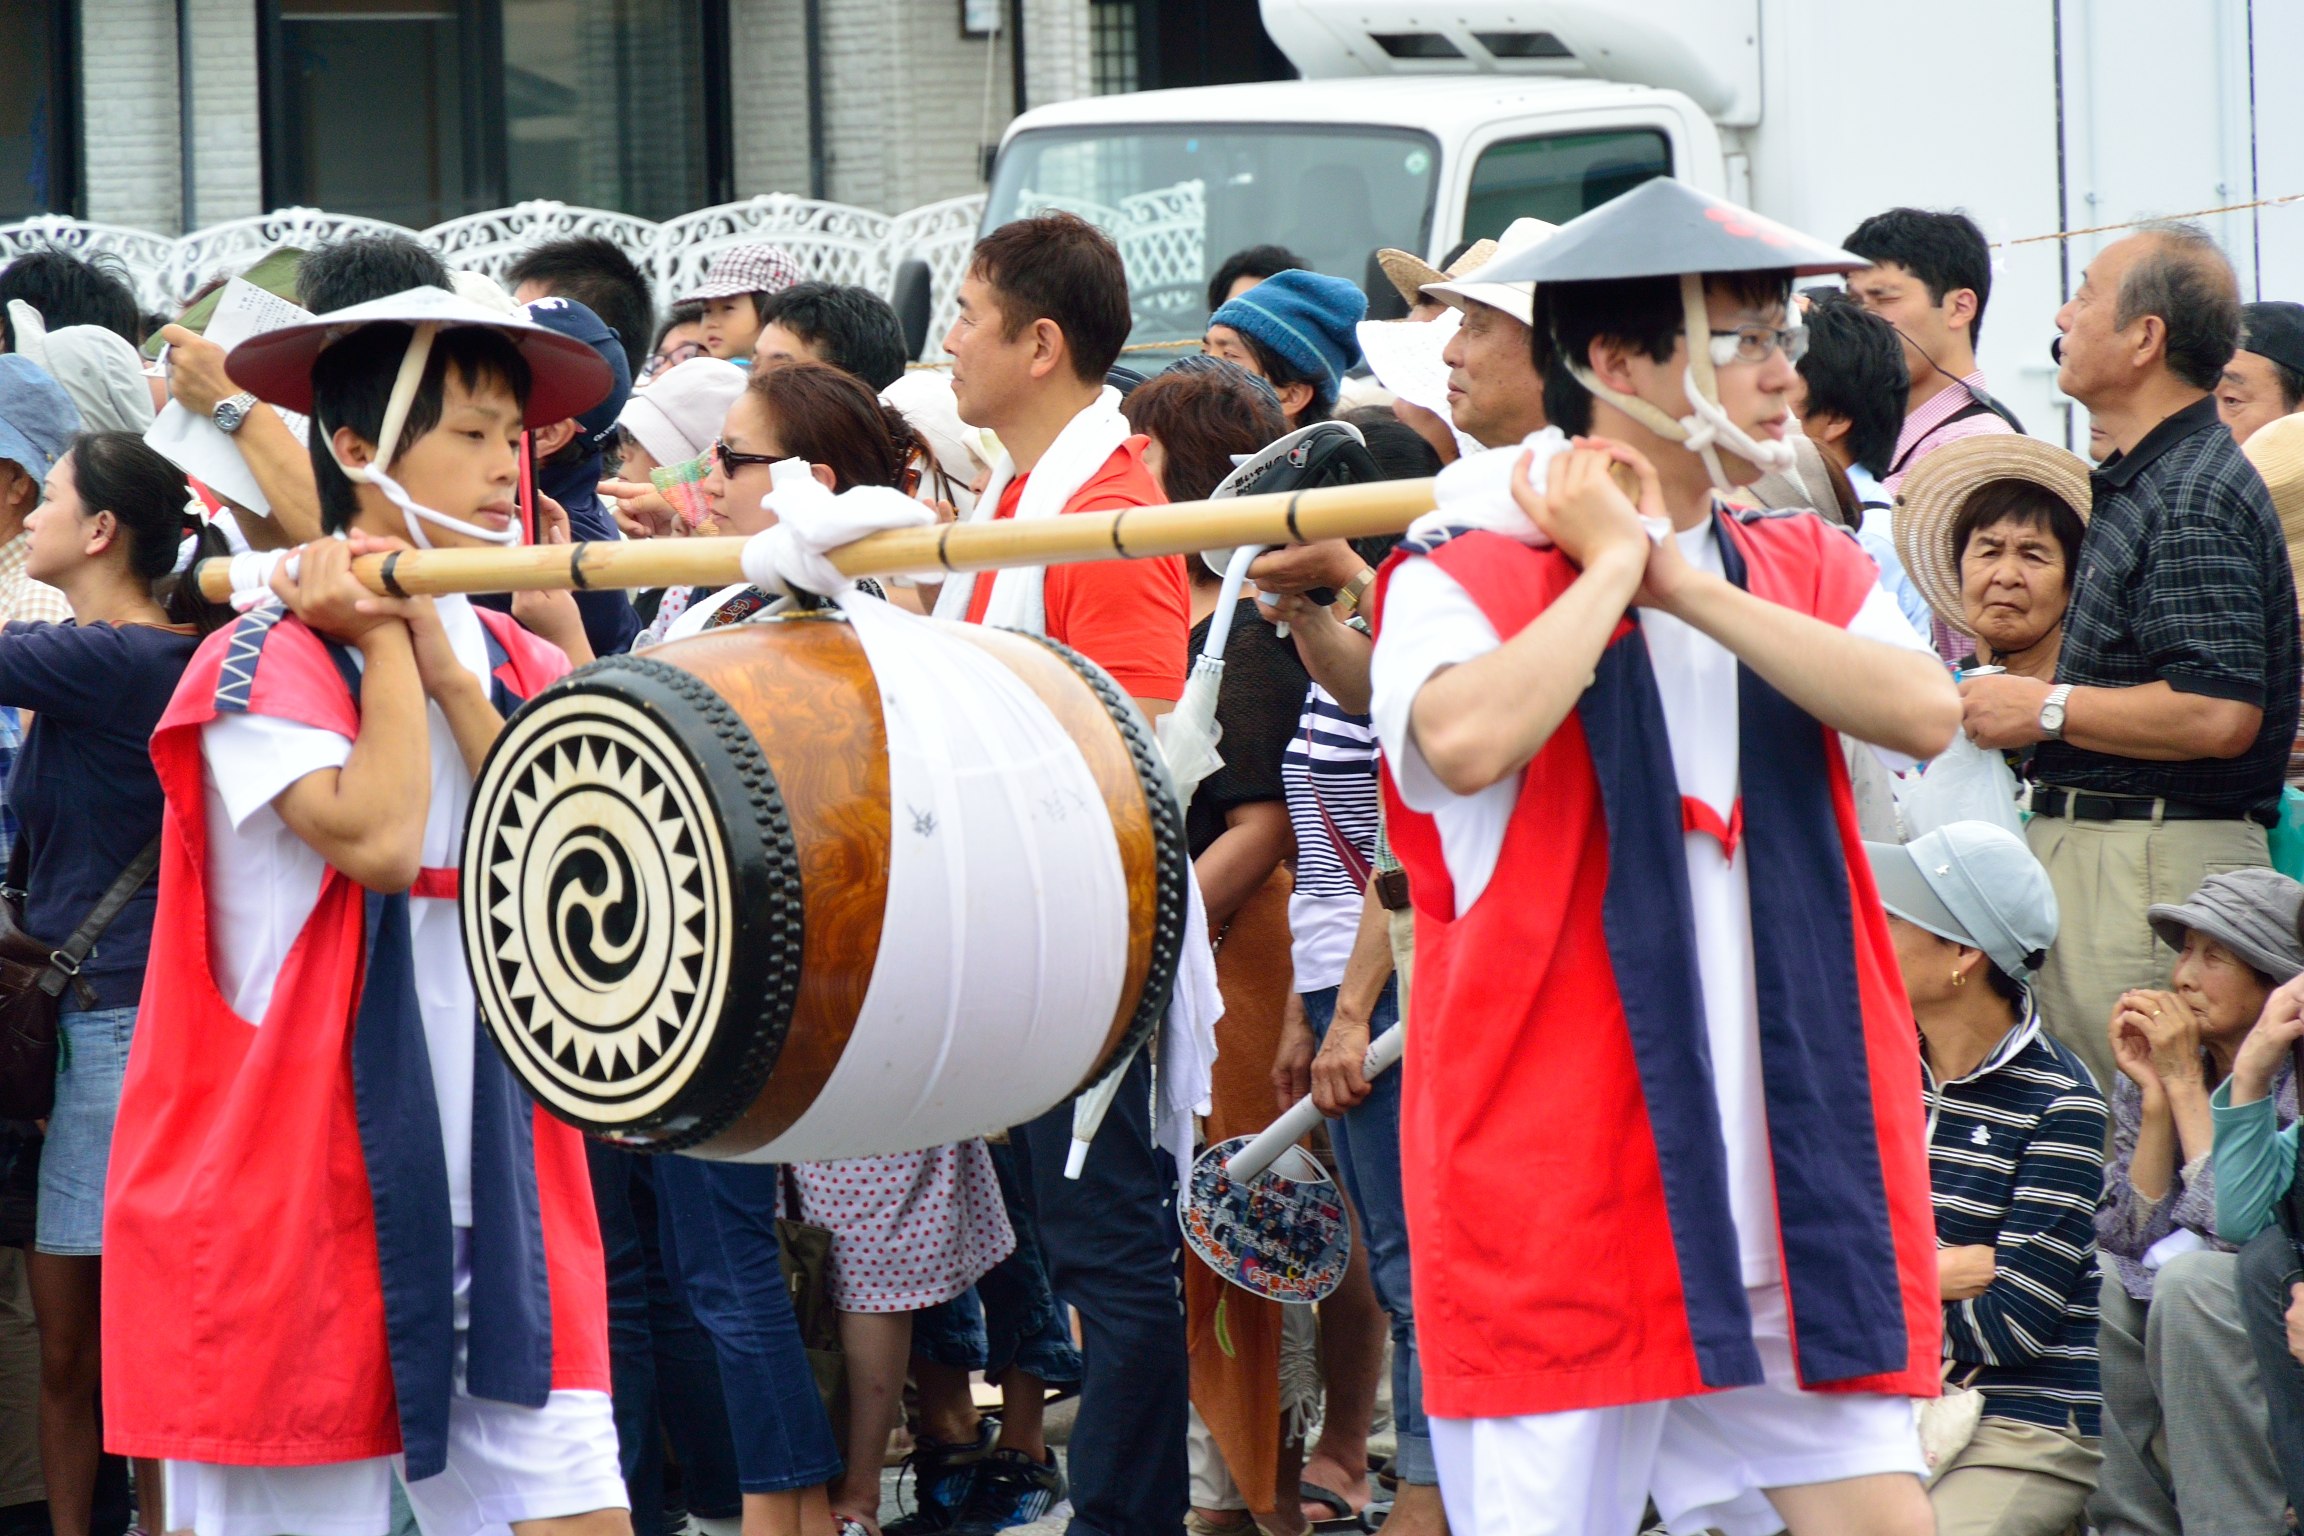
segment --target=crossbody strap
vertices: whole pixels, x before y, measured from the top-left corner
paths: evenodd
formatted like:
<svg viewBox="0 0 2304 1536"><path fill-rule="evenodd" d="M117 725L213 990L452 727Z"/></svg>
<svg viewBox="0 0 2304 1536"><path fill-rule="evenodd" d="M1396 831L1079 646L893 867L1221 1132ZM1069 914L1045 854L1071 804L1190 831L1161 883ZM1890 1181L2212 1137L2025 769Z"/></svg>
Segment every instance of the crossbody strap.
<svg viewBox="0 0 2304 1536"><path fill-rule="evenodd" d="M1361 854L1330 814L1319 791L1313 765L1313 738L1310 724L1307 720L1304 730L1307 791L1329 841L1357 890L1364 892L1373 877L1373 868L1369 859Z"/></svg>
<svg viewBox="0 0 2304 1536"><path fill-rule="evenodd" d="M60 997L67 983L78 977L80 966L94 948L95 943L129 901L148 882L157 868L161 852L161 838L157 834L119 875L65 943L51 955L50 963L39 979L40 989L50 997Z"/></svg>

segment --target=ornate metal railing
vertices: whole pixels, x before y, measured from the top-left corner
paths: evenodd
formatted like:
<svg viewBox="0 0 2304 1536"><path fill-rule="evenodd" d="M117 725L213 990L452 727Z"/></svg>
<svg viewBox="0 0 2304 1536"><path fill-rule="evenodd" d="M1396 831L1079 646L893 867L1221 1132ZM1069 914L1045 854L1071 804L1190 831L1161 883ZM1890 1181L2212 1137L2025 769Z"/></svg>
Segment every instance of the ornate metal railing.
<svg viewBox="0 0 2304 1536"><path fill-rule="evenodd" d="M695 285L715 257L732 246L768 239L789 249L814 278L890 291L901 262L918 257L930 268L932 304L929 355L949 326L957 284L985 204L981 195L946 200L891 217L871 210L778 193L698 210L661 223L603 210L541 200L462 217L418 231L376 220L297 207L223 223L173 238L124 227L49 215L0 227L0 264L42 245L113 255L126 267L144 304L155 312L173 312L209 281L244 270L269 250L288 245L308 249L358 233L393 231L408 234L440 250L451 265L500 277L520 253L544 241L574 235L601 235L625 249L649 277L659 302L667 304Z"/></svg>

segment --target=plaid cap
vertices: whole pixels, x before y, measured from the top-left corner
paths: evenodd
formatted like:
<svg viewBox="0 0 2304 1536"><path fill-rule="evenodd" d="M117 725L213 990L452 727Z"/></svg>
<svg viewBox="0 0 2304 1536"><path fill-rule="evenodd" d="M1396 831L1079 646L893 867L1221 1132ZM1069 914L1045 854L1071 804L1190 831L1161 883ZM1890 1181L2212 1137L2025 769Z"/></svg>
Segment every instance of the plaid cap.
<svg viewBox="0 0 2304 1536"><path fill-rule="evenodd" d="M806 274L798 259L784 247L766 242L733 247L714 259L701 285L674 301L683 304L738 296L751 293L775 293L805 280Z"/></svg>

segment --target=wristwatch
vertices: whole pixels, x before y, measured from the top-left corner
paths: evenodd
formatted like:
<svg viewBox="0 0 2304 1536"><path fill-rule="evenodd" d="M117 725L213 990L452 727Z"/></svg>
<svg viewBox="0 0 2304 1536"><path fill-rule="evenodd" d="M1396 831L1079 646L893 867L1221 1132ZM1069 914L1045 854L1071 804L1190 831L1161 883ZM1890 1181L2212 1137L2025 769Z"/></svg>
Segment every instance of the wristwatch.
<svg viewBox="0 0 2304 1536"><path fill-rule="evenodd" d="M218 429L228 435L235 434L243 424L250 410L256 402L256 397L252 392L244 390L217 403L212 412L212 420Z"/></svg>
<svg viewBox="0 0 2304 1536"><path fill-rule="evenodd" d="M2062 741L2066 722L2067 702L2074 684L2060 684L2050 689L2037 719L2046 740Z"/></svg>
<svg viewBox="0 0 2304 1536"><path fill-rule="evenodd" d="M1341 590L1334 605L1339 612L1339 617L1348 619L1363 610L1366 595L1375 578L1375 571L1371 568L1364 566Z"/></svg>

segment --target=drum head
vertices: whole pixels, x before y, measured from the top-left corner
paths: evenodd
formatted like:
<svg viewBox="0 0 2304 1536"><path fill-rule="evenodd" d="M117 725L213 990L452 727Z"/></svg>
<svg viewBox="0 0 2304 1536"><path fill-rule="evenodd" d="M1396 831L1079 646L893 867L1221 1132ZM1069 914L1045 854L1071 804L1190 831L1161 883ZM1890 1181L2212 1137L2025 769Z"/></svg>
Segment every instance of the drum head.
<svg viewBox="0 0 2304 1536"><path fill-rule="evenodd" d="M793 843L776 782L748 726L694 674L646 658L617 656L589 665L541 693L510 721L482 767L464 837L462 920L481 1020L527 1090L554 1115L588 1132L644 1150L671 1151L711 1137L753 1101L776 1063L792 1013L801 952L802 895Z"/></svg>
<svg viewBox="0 0 2304 1536"><path fill-rule="evenodd" d="M1254 1180L1243 1183L1230 1177L1224 1164L1253 1138L1242 1135L1209 1147L1194 1160L1186 1199L1180 1203L1179 1220L1187 1244L1219 1277L1256 1295L1287 1304L1310 1304L1326 1299L1341 1283L1352 1251L1343 1193L1303 1148L1291 1147Z"/></svg>

